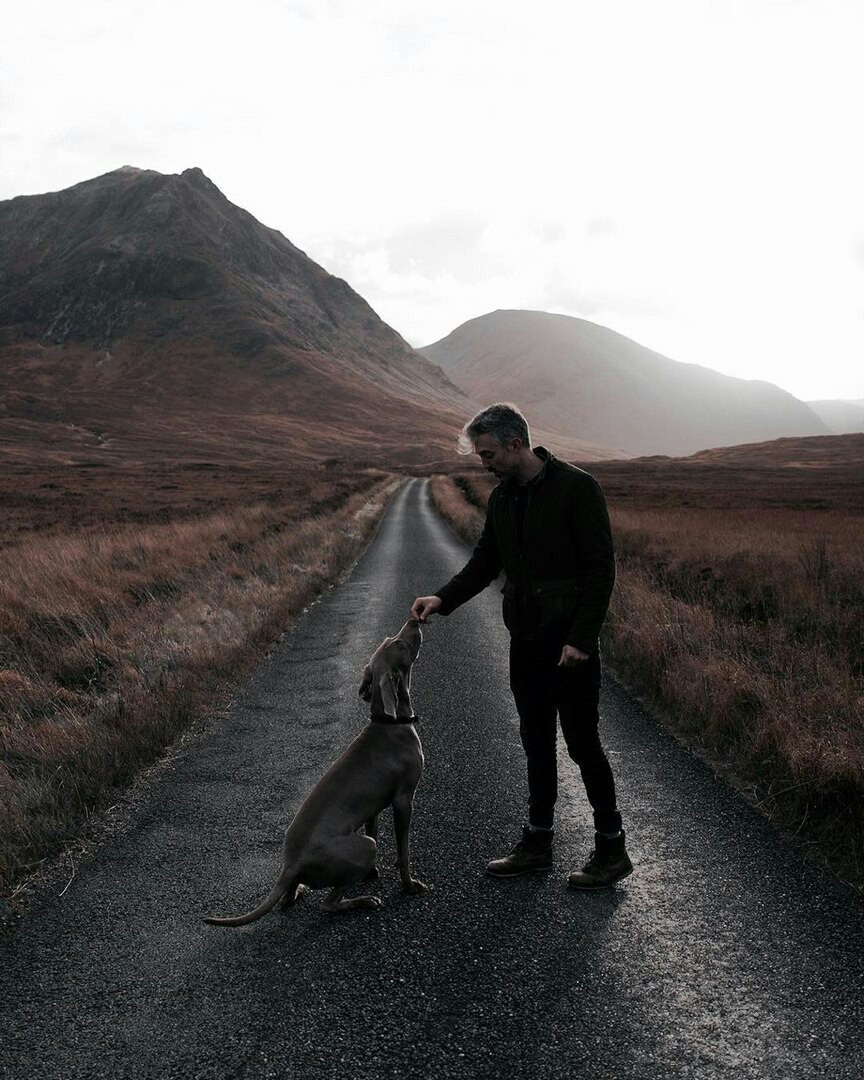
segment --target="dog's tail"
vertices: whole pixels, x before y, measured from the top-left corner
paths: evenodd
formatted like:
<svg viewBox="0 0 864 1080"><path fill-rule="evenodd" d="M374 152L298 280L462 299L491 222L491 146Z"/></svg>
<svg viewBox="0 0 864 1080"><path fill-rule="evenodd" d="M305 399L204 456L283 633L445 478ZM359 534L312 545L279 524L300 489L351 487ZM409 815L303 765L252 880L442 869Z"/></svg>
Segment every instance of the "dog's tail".
<svg viewBox="0 0 864 1080"><path fill-rule="evenodd" d="M207 924L229 926L241 926L254 922L273 909L282 898L299 884L293 873L283 872L266 898L253 910L243 915L222 917L206 917L202 920Z"/></svg>

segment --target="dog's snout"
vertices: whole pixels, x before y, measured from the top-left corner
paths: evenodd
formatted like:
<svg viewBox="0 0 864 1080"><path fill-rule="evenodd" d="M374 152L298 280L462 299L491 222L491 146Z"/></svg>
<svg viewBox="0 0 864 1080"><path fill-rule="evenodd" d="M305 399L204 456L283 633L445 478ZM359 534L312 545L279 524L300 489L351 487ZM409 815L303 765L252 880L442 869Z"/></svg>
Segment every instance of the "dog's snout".
<svg viewBox="0 0 864 1080"><path fill-rule="evenodd" d="M400 633L400 637L409 644L416 657L416 653L422 643L423 637L419 620L413 618L408 620Z"/></svg>

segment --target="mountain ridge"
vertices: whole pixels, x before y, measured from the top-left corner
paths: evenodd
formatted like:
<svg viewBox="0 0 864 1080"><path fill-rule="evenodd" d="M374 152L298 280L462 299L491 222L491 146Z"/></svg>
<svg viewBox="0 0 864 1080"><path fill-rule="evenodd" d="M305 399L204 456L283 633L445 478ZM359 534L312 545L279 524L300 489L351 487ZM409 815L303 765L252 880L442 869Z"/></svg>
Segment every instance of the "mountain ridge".
<svg viewBox="0 0 864 1080"><path fill-rule="evenodd" d="M864 431L864 400L827 399L807 401L808 406L819 416L832 432L839 434L857 433Z"/></svg>
<svg viewBox="0 0 864 1080"><path fill-rule="evenodd" d="M674 361L604 326L566 315L528 310L501 309L462 323L450 335L418 350L441 366L449 377L473 398L488 398L493 389L498 399L516 400L534 422L555 430L568 428L583 438L604 442L633 456L657 453L684 455L711 446L760 441L774 437L830 434L829 428L801 401L765 380L739 380L700 365Z"/></svg>

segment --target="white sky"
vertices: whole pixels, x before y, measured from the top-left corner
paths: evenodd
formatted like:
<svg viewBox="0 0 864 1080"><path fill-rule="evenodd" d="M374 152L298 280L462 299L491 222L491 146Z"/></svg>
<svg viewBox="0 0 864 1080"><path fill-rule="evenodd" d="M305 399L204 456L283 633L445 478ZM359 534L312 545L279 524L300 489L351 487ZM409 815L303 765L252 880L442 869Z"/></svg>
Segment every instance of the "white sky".
<svg viewBox="0 0 864 1080"><path fill-rule="evenodd" d="M538 308L592 319L669 355L740 376L770 380L802 398L864 398L864 4L859 0L414 0L146 0L6 0L0 44L0 198L59 189L126 164L173 173L197 164L234 201L285 235L362 294L381 316L416 346L436 341L465 320L501 307Z"/></svg>

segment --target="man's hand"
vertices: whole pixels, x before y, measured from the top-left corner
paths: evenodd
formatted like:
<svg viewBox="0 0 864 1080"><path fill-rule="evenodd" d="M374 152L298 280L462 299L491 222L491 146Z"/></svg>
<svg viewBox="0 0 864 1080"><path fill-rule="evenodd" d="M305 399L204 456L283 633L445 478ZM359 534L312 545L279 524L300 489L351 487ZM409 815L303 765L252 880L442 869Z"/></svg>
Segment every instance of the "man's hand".
<svg viewBox="0 0 864 1080"><path fill-rule="evenodd" d="M423 623L427 622L430 615L436 612L440 609L442 602L440 597L435 595L416 598L411 609L411 616L418 619Z"/></svg>
<svg viewBox="0 0 864 1080"><path fill-rule="evenodd" d="M575 667L589 659L589 655L583 652L577 648L568 644L564 644L558 666L569 667Z"/></svg>

